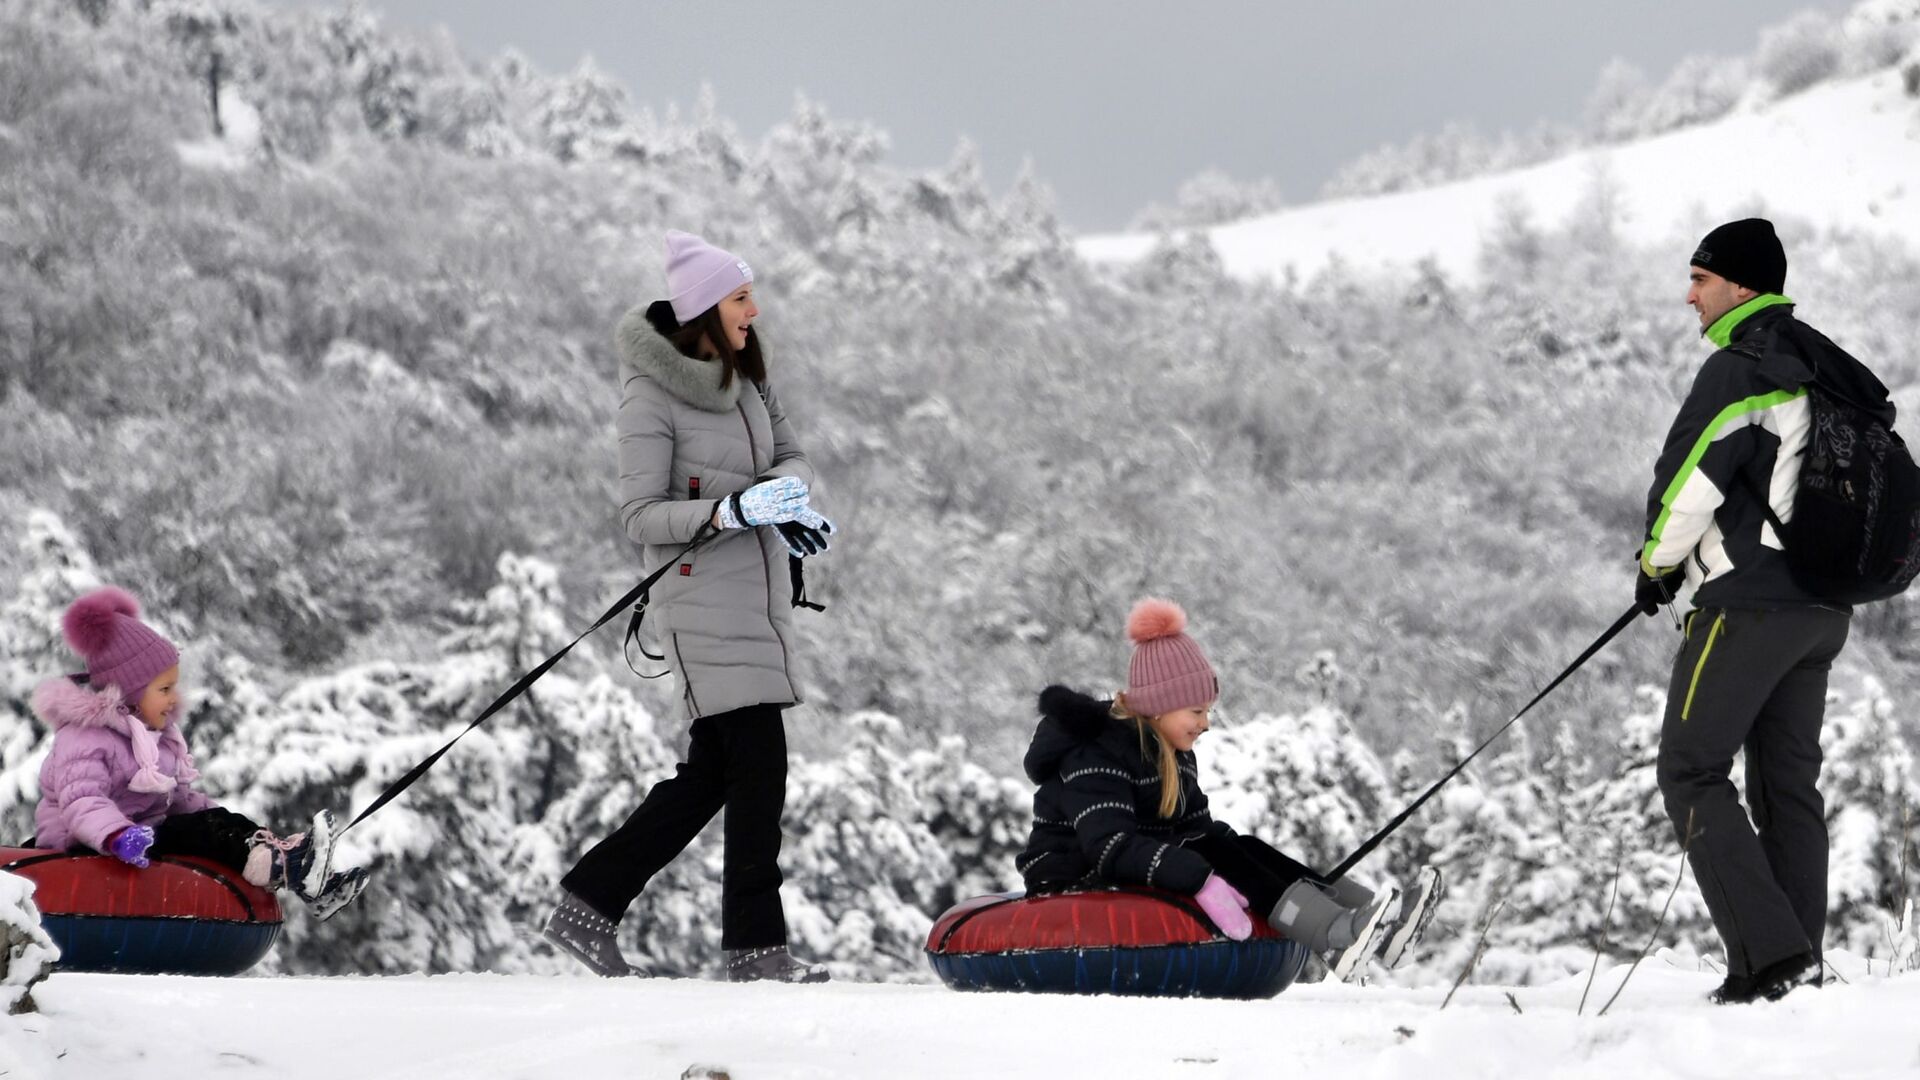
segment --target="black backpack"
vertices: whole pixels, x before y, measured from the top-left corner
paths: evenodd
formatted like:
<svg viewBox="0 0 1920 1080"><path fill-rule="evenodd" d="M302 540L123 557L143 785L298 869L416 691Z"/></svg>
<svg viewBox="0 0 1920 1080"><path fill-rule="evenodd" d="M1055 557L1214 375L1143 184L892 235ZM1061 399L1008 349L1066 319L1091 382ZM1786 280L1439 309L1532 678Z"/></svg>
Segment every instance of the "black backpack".
<svg viewBox="0 0 1920 1080"><path fill-rule="evenodd" d="M1807 386L1811 425L1802 460L1792 522L1783 524L1761 492L1756 491L1768 520L1783 543L1786 562L1796 584L1819 597L1853 605L1887 599L1904 592L1920 572L1920 469L1902 439L1871 410L1819 380L1818 374Z"/></svg>

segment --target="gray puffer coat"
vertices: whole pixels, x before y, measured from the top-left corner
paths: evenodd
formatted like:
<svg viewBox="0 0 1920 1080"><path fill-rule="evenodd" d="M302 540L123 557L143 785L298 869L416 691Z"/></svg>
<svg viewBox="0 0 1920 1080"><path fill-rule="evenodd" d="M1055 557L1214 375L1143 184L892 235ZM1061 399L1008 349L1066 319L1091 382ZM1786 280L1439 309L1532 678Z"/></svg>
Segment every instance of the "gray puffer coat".
<svg viewBox="0 0 1920 1080"><path fill-rule="evenodd" d="M770 385L756 388L742 377L721 389L719 364L683 356L661 332L678 328L666 301L628 311L617 327L623 395L618 417L621 518L627 537L641 546L649 570L679 556L723 498L771 476L792 476L813 484L813 471ZM690 720L756 704L799 704L786 546L774 527L728 530L685 559L653 587L647 622L679 684L684 719Z"/></svg>

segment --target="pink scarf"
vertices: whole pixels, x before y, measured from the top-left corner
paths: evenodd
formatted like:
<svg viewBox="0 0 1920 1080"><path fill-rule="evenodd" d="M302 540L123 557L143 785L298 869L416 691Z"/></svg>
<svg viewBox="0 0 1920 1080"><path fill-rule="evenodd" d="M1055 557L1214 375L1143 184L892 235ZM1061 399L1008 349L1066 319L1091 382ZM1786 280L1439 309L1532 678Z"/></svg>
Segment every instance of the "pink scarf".
<svg viewBox="0 0 1920 1080"><path fill-rule="evenodd" d="M166 726L157 733L130 710L124 714L127 733L138 768L129 785L130 790L146 793L163 793L173 790L177 784L190 784L200 777L173 714L168 715ZM175 776L169 776L160 771L158 747L163 741L174 750L177 762Z"/></svg>

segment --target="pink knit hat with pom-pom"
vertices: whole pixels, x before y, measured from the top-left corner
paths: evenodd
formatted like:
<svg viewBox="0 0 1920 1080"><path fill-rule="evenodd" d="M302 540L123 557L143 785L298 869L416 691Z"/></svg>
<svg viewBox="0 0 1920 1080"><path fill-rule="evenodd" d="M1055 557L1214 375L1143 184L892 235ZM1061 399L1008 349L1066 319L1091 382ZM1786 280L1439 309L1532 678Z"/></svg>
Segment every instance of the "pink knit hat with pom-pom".
<svg viewBox="0 0 1920 1080"><path fill-rule="evenodd" d="M151 680L179 663L179 655L174 645L139 620L140 606L132 596L119 588L105 587L80 597L64 614L61 625L68 644L86 663L89 685L97 690L111 686L119 688L123 701L130 706L139 700Z"/></svg>
<svg viewBox="0 0 1920 1080"><path fill-rule="evenodd" d="M1135 643L1125 695L1128 707L1140 715L1157 716L1179 709L1204 706L1218 699L1219 687L1216 673L1197 643L1185 633L1187 614L1177 605L1164 599L1148 598L1137 602L1127 621L1128 637Z"/></svg>

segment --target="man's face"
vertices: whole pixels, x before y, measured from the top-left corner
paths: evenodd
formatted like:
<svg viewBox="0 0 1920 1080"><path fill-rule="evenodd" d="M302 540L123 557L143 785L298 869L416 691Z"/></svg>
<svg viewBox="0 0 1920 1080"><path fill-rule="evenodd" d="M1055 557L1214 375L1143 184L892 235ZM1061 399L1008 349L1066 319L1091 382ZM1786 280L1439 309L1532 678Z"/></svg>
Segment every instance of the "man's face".
<svg viewBox="0 0 1920 1080"><path fill-rule="evenodd" d="M1755 291L1734 283L1704 268L1692 266L1689 272L1690 287L1685 301L1698 312L1701 326L1703 331L1733 308L1758 295Z"/></svg>

